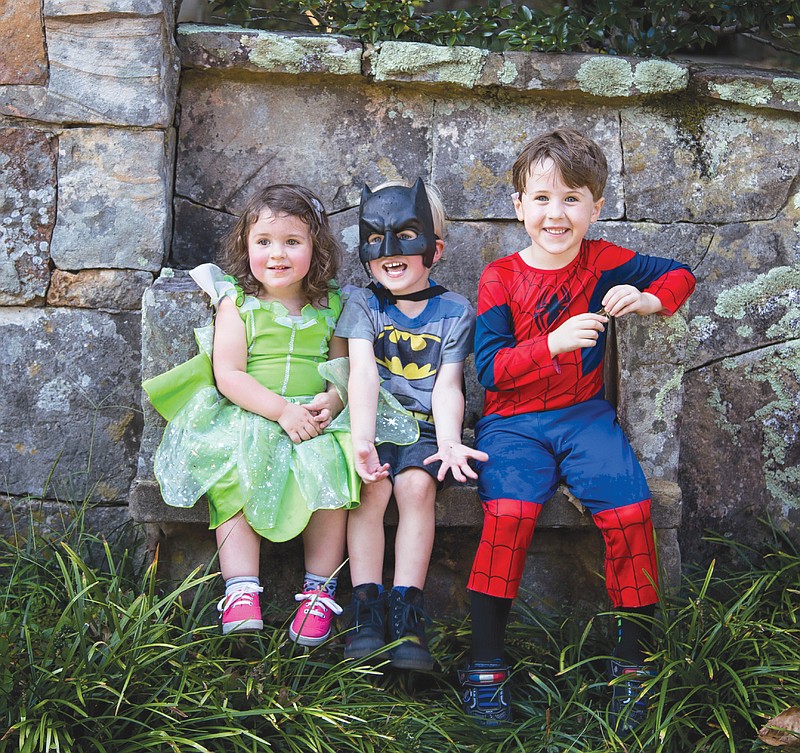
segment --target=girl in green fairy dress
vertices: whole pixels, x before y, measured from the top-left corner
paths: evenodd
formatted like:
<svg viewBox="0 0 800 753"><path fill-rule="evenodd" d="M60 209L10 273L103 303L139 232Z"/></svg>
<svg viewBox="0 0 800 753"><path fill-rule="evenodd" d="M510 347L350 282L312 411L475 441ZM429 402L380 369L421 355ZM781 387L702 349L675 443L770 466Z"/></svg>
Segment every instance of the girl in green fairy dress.
<svg viewBox="0 0 800 753"><path fill-rule="evenodd" d="M302 590L295 598L302 603L288 630L293 641L315 647L330 637L333 615L342 611L335 601L336 574L344 559L346 510L359 503L359 479L354 470L348 420L342 404L347 375L346 342L332 335L341 309L341 293L334 279L339 266L339 249L319 199L299 185L279 184L260 191L248 203L224 244L222 263L231 276L212 264L204 264L189 273L217 308L213 326L195 331L201 353L189 362L144 383L152 404L169 421L155 459L155 472L166 504L187 508L207 494L211 529L215 529L226 593L219 603L223 632L261 629L259 559L261 538L282 542L303 534L306 572ZM384 394L384 433L403 443L415 440L416 423Z"/></svg>

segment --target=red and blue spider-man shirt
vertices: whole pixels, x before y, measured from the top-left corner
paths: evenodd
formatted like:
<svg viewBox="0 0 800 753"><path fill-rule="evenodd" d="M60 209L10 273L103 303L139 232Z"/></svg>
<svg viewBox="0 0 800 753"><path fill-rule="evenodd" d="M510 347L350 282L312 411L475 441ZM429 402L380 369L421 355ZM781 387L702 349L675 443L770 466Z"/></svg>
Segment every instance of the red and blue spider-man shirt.
<svg viewBox="0 0 800 753"><path fill-rule="evenodd" d="M658 297L668 315L674 313L694 290L695 278L688 266L669 259L638 254L605 241L584 239L579 254L570 264L560 269L542 270L529 267L518 253L493 261L483 272L479 286L475 346L475 359L479 380L486 389L484 415L510 415L563 408L603 395L603 360L607 333L602 333L595 347L551 356L547 341L548 335L568 319L582 313L601 311L604 294L612 287L626 283Z"/></svg>

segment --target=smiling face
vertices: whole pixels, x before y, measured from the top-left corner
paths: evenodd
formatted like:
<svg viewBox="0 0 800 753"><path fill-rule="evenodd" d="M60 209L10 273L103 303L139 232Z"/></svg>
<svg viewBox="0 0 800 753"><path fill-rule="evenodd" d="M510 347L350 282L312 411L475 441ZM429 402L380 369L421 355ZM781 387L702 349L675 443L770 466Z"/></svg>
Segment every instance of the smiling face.
<svg viewBox="0 0 800 753"><path fill-rule="evenodd" d="M310 269L313 251L313 242L308 225L299 218L289 214L275 214L266 207L260 213L256 222L251 225L248 232L248 252L251 272L261 285L263 296L285 302L302 297L303 281Z"/></svg>
<svg viewBox="0 0 800 753"><path fill-rule="evenodd" d="M566 185L553 160L548 158L533 165L528 174L524 192L514 198L514 206L518 220L523 222L532 244L522 252L523 259L531 266L542 269L558 269L568 265L579 253L581 243L591 225L598 219L604 200L594 200L592 193L587 186L575 188Z"/></svg>
<svg viewBox="0 0 800 753"><path fill-rule="evenodd" d="M430 267L425 266L423 256L419 255L392 255L373 259L368 262L370 272L376 281L396 295L403 295L423 290L429 286ZM379 234L374 234L368 238L367 244L379 246L384 242L383 236ZM437 260L441 254L442 241L437 241L433 261ZM405 241L413 241L413 231L407 230L402 232Z"/></svg>

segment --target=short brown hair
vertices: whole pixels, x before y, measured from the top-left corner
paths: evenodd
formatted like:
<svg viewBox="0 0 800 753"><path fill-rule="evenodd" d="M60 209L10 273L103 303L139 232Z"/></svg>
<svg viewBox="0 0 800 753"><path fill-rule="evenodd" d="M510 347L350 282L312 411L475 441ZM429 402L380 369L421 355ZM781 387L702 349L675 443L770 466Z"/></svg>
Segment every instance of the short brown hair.
<svg viewBox="0 0 800 753"><path fill-rule="evenodd" d="M341 260L341 248L335 238L322 204L310 190L295 184L275 184L258 191L246 204L234 226L224 239L220 257L220 263L224 271L236 278L246 294L258 295L261 285L252 274L249 261L248 240L250 227L257 221L263 210L268 209L275 215L283 214L299 218L309 227L312 243L312 259L308 274L303 280L303 291L313 305L324 305L332 281L338 273Z"/></svg>
<svg viewBox="0 0 800 753"><path fill-rule="evenodd" d="M565 184L571 188L588 187L595 201L602 199L608 174L608 170L606 158L598 144L575 129L565 128L552 131L536 137L523 147L512 168L512 180L515 191L521 194L525 191L528 175L534 165L547 159L552 159Z"/></svg>

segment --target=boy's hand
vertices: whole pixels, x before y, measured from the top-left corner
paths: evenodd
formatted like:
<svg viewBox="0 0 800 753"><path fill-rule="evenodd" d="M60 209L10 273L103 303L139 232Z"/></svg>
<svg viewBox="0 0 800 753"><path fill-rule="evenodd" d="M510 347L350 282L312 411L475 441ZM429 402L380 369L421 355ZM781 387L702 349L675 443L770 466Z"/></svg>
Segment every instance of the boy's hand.
<svg viewBox="0 0 800 753"><path fill-rule="evenodd" d="M277 421L294 443L297 444L319 435L321 430L313 415L306 407L289 402L288 401Z"/></svg>
<svg viewBox="0 0 800 753"><path fill-rule="evenodd" d="M661 302L655 295L640 291L631 285L620 285L611 288L603 298L602 303L605 310L610 316L621 316L631 313L642 315L647 315L660 312L663 307Z"/></svg>
<svg viewBox="0 0 800 753"><path fill-rule="evenodd" d="M608 318L599 314L585 313L570 318L548 336L548 344L552 358L561 353L569 352L584 348L590 348L596 345L600 333L604 331Z"/></svg>
<svg viewBox="0 0 800 753"><path fill-rule="evenodd" d="M320 431L324 430L331 422L336 415L343 409L343 405L337 393L327 391L316 394L310 402L303 406L310 412Z"/></svg>
<svg viewBox="0 0 800 753"><path fill-rule="evenodd" d="M364 483L374 483L388 477L390 468L389 463L381 465L374 443L368 441L354 443L355 466L358 474Z"/></svg>
<svg viewBox="0 0 800 753"><path fill-rule="evenodd" d="M437 453L424 459L423 463L427 465L440 460L441 464L437 477L440 482L444 480L448 470L452 472L454 478L460 482L466 481L466 477L477 479L477 473L469 466L468 459L473 459L484 462L488 460L488 455L484 452L476 450L456 441L447 441L439 443Z"/></svg>

